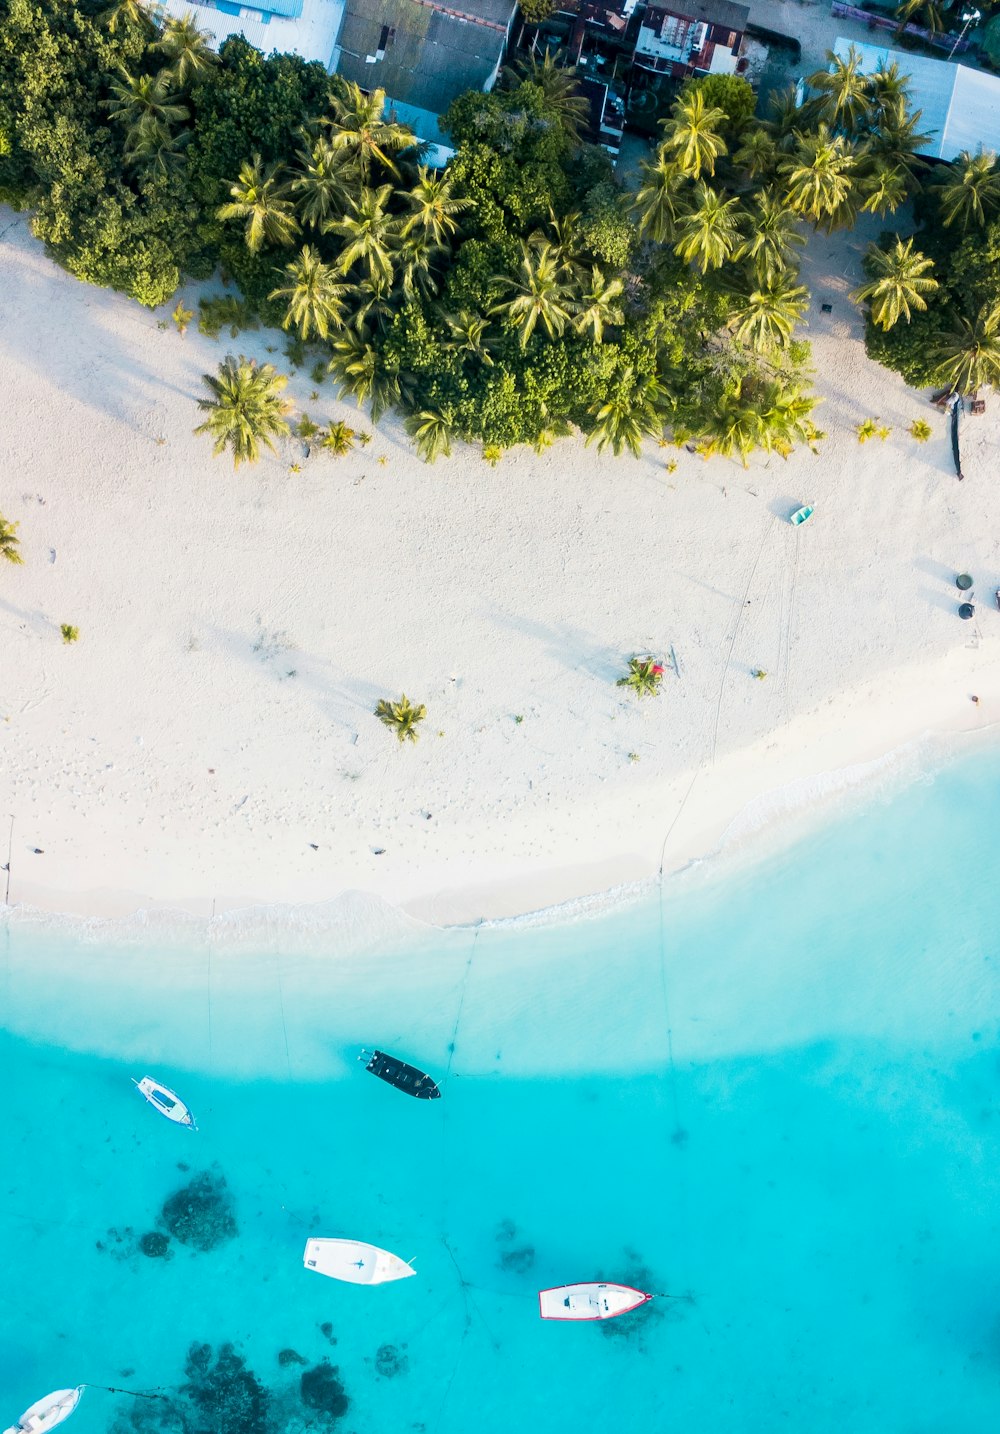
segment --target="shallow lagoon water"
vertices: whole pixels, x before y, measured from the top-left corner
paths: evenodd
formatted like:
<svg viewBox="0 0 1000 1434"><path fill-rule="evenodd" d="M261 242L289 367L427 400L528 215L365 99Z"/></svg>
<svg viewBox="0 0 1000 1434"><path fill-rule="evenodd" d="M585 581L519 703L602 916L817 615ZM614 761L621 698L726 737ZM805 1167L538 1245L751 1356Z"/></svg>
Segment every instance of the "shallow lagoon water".
<svg viewBox="0 0 1000 1434"><path fill-rule="evenodd" d="M0 1415L11 1417L49 1388L84 1381L168 1396L150 1400L89 1389L70 1427L73 1433L261 1434L311 1427L346 1434L504 1434L530 1427L568 1434L583 1422L682 1430L969 1434L1000 1422L1000 841L1000 754L992 748L830 819L801 840L756 862L723 860L600 915L433 933L389 926L380 940L332 927L323 949L276 924L256 952L233 952L208 929L143 943L14 923L0 937L1 1060L6 1098L0 1202ZM416 1260L417 1278L371 1290L348 1288L304 1271L301 1247L313 1233L364 1238ZM538 1287L600 1276L675 1295L604 1327L541 1324ZM171 1239L166 1258L142 1253L141 1236L162 1231L163 1204L202 1172L223 1182L237 1234L204 1251ZM413 1102L364 1073L356 1053L377 1044L427 1068L444 1084L441 1102ZM150 1072L178 1088L199 1119L197 1134L174 1128L140 1101L128 1079ZM335 1419L301 1399L323 1389L322 1360L337 1369L349 1407Z"/></svg>

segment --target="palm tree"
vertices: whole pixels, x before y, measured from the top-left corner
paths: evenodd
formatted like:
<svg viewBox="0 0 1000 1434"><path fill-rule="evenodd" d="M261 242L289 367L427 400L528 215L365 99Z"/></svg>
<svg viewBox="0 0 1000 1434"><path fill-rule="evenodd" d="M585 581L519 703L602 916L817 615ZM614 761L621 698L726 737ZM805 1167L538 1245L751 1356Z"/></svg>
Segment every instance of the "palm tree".
<svg viewBox="0 0 1000 1434"><path fill-rule="evenodd" d="M830 223L851 197L857 165L856 155L844 137L832 135L827 125L821 122L815 133L797 133L798 144L793 156L779 163L778 172L786 181L788 202L795 211L818 224L825 219Z"/></svg>
<svg viewBox="0 0 1000 1434"><path fill-rule="evenodd" d="M236 218L246 219L245 241L250 254L257 254L265 241L273 245L290 246L299 228L291 202L287 198L288 188L280 177L282 170L277 163L263 168L260 154L254 154L251 162L242 164L238 180L229 188L233 200L217 209L217 218L224 221Z"/></svg>
<svg viewBox="0 0 1000 1434"><path fill-rule="evenodd" d="M749 130L740 147L733 156L734 164L746 171L749 178L753 180L772 175L776 164L778 151L775 141L762 127L755 126Z"/></svg>
<svg viewBox="0 0 1000 1434"><path fill-rule="evenodd" d="M973 224L984 226L1000 209L1000 175L997 170L996 156L988 151L980 151L974 155L964 150L942 173L939 200L944 225L949 227L956 222L964 232Z"/></svg>
<svg viewBox="0 0 1000 1434"><path fill-rule="evenodd" d="M199 29L193 12L186 12L182 18L169 17L165 20L159 41L154 48L161 50L167 56L173 81L182 89L188 86L190 82L205 76L218 61L218 57L210 47L211 33Z"/></svg>
<svg viewBox="0 0 1000 1434"><path fill-rule="evenodd" d="M944 7L936 0L903 0L896 8L895 13L900 22L895 34L896 39L901 35L910 21L914 21L933 34L944 29L942 11Z"/></svg>
<svg viewBox="0 0 1000 1434"><path fill-rule="evenodd" d="M628 364L615 376L612 396L602 403L596 403L588 410L595 423L585 442L589 443L596 440L599 453L609 446L617 457L626 447L636 458L641 455L642 440L646 436L662 438L663 426L661 407L665 394L656 377L637 374L633 365Z"/></svg>
<svg viewBox="0 0 1000 1434"><path fill-rule="evenodd" d="M877 127L881 118L888 110L908 103L911 87L910 77L900 70L897 62L893 61L887 64L881 60L877 68L868 78L874 112L874 126Z"/></svg>
<svg viewBox="0 0 1000 1434"><path fill-rule="evenodd" d="M704 94L699 88L676 100L672 108L672 118L665 123L663 147L673 154L682 173L697 181L703 168L710 177L714 173L716 159L728 152L719 130L726 121L726 112L719 108L706 106Z"/></svg>
<svg viewBox="0 0 1000 1434"><path fill-rule="evenodd" d="M193 432L210 434L215 440L214 451L217 455L229 448L233 453L235 468L245 461L254 462L259 458L261 442L274 452L273 439L289 435L290 429L285 417L291 406L280 396L289 381L268 364L259 367L255 361L229 355L220 366L218 376L205 374L203 378L213 397L198 400L198 407L209 414L208 419Z"/></svg>
<svg viewBox="0 0 1000 1434"><path fill-rule="evenodd" d="M19 526L18 522L10 522L0 515L0 556L12 565L23 565L24 559L18 551L19 543L16 533Z"/></svg>
<svg viewBox="0 0 1000 1434"><path fill-rule="evenodd" d="M557 120L569 142L577 142L588 115L588 102L579 90L577 77L573 71L558 64L547 48L541 61L534 55L512 67L512 71L523 81L536 85L543 92L546 110Z"/></svg>
<svg viewBox="0 0 1000 1434"><path fill-rule="evenodd" d="M644 161L641 166L643 182L635 198L634 207L638 217L639 234L657 243L669 242L674 236L675 228L683 208L681 197L685 182L680 166L668 157L665 147L660 145L655 161Z"/></svg>
<svg viewBox="0 0 1000 1434"><path fill-rule="evenodd" d="M349 199L357 192L359 173L356 163L346 152L336 149L326 138L320 137L314 140L309 148L299 150L297 156L298 164L289 188L297 198L297 207L303 222L313 228L321 228L334 217L342 215Z"/></svg>
<svg viewBox="0 0 1000 1434"><path fill-rule="evenodd" d="M786 88L771 95L769 103L771 118L763 122L763 129L774 138L778 149L784 151L792 147L802 120L802 115L795 84L789 84Z"/></svg>
<svg viewBox="0 0 1000 1434"><path fill-rule="evenodd" d="M384 117L385 91L377 88L366 94L355 82L334 80L337 87L329 98L334 118L326 122L332 127L330 141L334 148L346 153L356 162L364 183L368 183L373 162L398 178L399 171L393 157L417 144L416 136L404 126L387 121Z"/></svg>
<svg viewBox="0 0 1000 1434"><path fill-rule="evenodd" d="M397 737L401 744L405 739L415 743L418 739L417 725L426 718L426 706L422 704L414 706L404 693L398 702L393 703L383 699L377 703L375 714L384 724L394 729Z"/></svg>
<svg viewBox="0 0 1000 1434"><path fill-rule="evenodd" d="M349 394L357 400L359 406L370 400L372 421L376 422L390 408L408 396L407 385L399 369L389 364L370 341L351 328L341 333L333 344L329 370L343 393Z"/></svg>
<svg viewBox="0 0 1000 1434"><path fill-rule="evenodd" d="M821 118L833 127L854 135L863 129L871 114L872 100L870 79L862 73L862 56L852 43L844 60L831 51L826 52L829 68L815 72L807 78L807 83L819 96L815 108Z"/></svg>
<svg viewBox="0 0 1000 1434"><path fill-rule="evenodd" d="M357 334L366 339L377 333L383 333L396 312L392 302L392 287L380 276L366 275L350 288L352 313L350 323Z"/></svg>
<svg viewBox="0 0 1000 1434"><path fill-rule="evenodd" d="M907 174L902 167L877 161L859 183L866 197L861 209L865 212L874 213L882 217L895 212L906 199L909 186Z"/></svg>
<svg viewBox="0 0 1000 1434"><path fill-rule="evenodd" d="M605 326L622 323L623 313L617 301L623 291L625 281L617 277L609 280L595 264L591 271L590 285L582 294L578 304L573 326L577 333L585 334L589 331L594 342L601 343Z"/></svg>
<svg viewBox="0 0 1000 1434"><path fill-rule="evenodd" d="M459 231L457 216L472 206L471 199L455 197L453 182L443 174L438 174L426 167L419 166L417 183L403 196L414 212L404 221L402 234L420 233L428 235L435 245L442 246Z"/></svg>
<svg viewBox="0 0 1000 1434"><path fill-rule="evenodd" d="M284 271L289 283L270 292L269 299L285 298L288 305L283 327L287 329L294 326L304 342L315 332L320 338L326 339L332 329L338 329L343 325L345 306L343 299L350 286L336 282L336 272L332 266L323 262L318 251L307 244L303 246L298 257L286 266Z"/></svg>
<svg viewBox="0 0 1000 1434"><path fill-rule="evenodd" d="M387 211L393 191L388 183L376 189L363 188L357 198L349 198L346 213L338 220L328 222L324 227L324 232L337 234L344 242L339 262L342 272L347 273L357 262L367 267L369 278L378 279L391 286L394 275L393 251L399 231L399 222Z"/></svg>
<svg viewBox="0 0 1000 1434"><path fill-rule="evenodd" d="M956 318L951 331L941 336L934 348L934 357L939 361L934 380L949 384L955 393L969 393L988 383L995 388L1000 387L1000 300L983 303L973 321L962 315Z"/></svg>
<svg viewBox="0 0 1000 1434"><path fill-rule="evenodd" d="M539 251L547 247L555 260L561 266L562 276L567 281L575 279L581 274L580 253L580 212L571 212L559 218L550 206L549 212L548 233L538 229L529 236L529 243L534 249Z"/></svg>
<svg viewBox="0 0 1000 1434"><path fill-rule="evenodd" d="M739 291L730 315L735 337L755 351L761 352L771 348L787 346L808 302L808 292L806 288L795 283L793 275L787 272L775 274L770 280L760 283L756 274Z"/></svg>
<svg viewBox="0 0 1000 1434"><path fill-rule="evenodd" d="M914 249L912 236L904 242L897 238L892 248L886 251L873 244L869 245L864 266L871 281L857 289L852 296L858 302L869 302L872 321L884 330L890 329L903 317L910 323L913 310L922 311L928 308L924 296L938 290L938 282L926 272L933 269L933 261Z"/></svg>
<svg viewBox="0 0 1000 1434"><path fill-rule="evenodd" d="M405 424L407 430L414 438L418 453L425 462L432 463L440 456L451 456L451 438L453 429L450 417L442 411L423 409L409 416Z"/></svg>
<svg viewBox="0 0 1000 1434"><path fill-rule="evenodd" d="M518 279L500 279L497 288L509 291L512 297L494 306L492 312L503 313L519 328L521 348L525 348L539 321L550 337L561 335L570 317L570 286L562 279L563 266L551 244L544 242L535 253L522 241L522 260Z"/></svg>
<svg viewBox="0 0 1000 1434"><path fill-rule="evenodd" d="M658 695L663 677L663 666L651 656L630 658L628 665L629 669L627 674L617 680L616 685L620 687L628 687L640 698L649 695Z"/></svg>
<svg viewBox="0 0 1000 1434"><path fill-rule="evenodd" d="M930 133L920 131L918 127L922 118L922 110L909 111L904 96L892 100L887 99L881 104L879 114L866 140L865 153L877 166L881 164L902 170L907 181L911 181L921 171L927 168L927 162L920 152L929 142L932 137Z"/></svg>
<svg viewBox="0 0 1000 1434"><path fill-rule="evenodd" d="M687 262L695 262L704 274L708 269L718 267L732 256L740 238L740 220L739 199L727 197L711 188L701 179L693 191L691 207L683 216L676 228L675 252Z"/></svg>
<svg viewBox="0 0 1000 1434"><path fill-rule="evenodd" d="M324 451L335 457L341 457L352 451L357 434L349 425L342 421L330 422L322 432L319 446Z"/></svg>
<svg viewBox="0 0 1000 1434"><path fill-rule="evenodd" d="M399 288L405 300L409 301L418 295L429 297L437 292L438 281L433 271L433 265L448 250L434 241L429 230L412 231L400 242L398 254Z"/></svg>
<svg viewBox="0 0 1000 1434"><path fill-rule="evenodd" d="M490 352L491 342L486 336L489 324L487 319L462 309L456 316L446 316L446 322L452 335L447 345L452 351L471 355L488 367L492 367L494 362Z"/></svg>
<svg viewBox="0 0 1000 1434"><path fill-rule="evenodd" d="M144 30L152 29L152 22L150 12L143 0L113 0L102 12L99 17L111 34L116 34L119 23Z"/></svg>
<svg viewBox="0 0 1000 1434"><path fill-rule="evenodd" d="M118 120L127 126L129 147L134 150L153 140L169 137L170 127L188 120L190 112L169 89L169 75L162 71L154 76L145 75L132 77L122 68L120 79L109 84L113 98L103 102L109 113L110 118Z"/></svg>
<svg viewBox="0 0 1000 1434"><path fill-rule="evenodd" d="M747 223L747 235L734 251L733 258L740 261L750 260L759 280L769 284L795 263L795 247L805 244L805 238L800 229L798 216L773 185L761 191L756 198Z"/></svg>

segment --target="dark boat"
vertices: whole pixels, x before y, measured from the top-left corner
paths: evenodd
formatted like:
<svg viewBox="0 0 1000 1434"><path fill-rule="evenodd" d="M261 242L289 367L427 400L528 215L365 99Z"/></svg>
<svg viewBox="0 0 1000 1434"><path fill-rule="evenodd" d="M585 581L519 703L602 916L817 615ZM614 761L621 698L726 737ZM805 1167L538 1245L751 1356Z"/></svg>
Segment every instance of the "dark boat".
<svg viewBox="0 0 1000 1434"><path fill-rule="evenodd" d="M397 1089L417 1099L440 1099L441 1092L435 1081L428 1075L417 1068L379 1050L376 1050L370 1054L365 1050L362 1054L361 1059L368 1057L366 1070Z"/></svg>

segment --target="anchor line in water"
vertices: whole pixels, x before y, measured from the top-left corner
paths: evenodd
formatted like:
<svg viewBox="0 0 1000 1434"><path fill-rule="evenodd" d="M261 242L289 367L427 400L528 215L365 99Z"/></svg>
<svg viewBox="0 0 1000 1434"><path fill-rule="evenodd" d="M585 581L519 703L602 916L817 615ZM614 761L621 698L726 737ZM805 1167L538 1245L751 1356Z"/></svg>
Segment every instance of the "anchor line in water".
<svg viewBox="0 0 1000 1434"><path fill-rule="evenodd" d="M125 1394L137 1398L144 1398L152 1400L165 1400L169 1399L169 1394L156 1391L137 1391L121 1387L103 1386L87 1382L81 1387L107 1392Z"/></svg>
<svg viewBox="0 0 1000 1434"><path fill-rule="evenodd" d="M446 1082L450 1074L456 1047L460 1023L462 1017L467 987L480 932L483 922L482 917L476 927L472 945L467 960L461 984L458 1008L449 1045L448 1059L444 1078Z"/></svg>

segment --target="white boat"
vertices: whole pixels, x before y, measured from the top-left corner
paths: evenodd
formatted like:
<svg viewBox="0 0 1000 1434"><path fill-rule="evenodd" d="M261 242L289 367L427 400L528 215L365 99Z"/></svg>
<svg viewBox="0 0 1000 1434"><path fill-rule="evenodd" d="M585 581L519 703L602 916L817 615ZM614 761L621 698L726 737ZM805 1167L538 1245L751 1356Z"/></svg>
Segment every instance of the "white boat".
<svg viewBox="0 0 1000 1434"><path fill-rule="evenodd" d="M371 1285L403 1279L417 1274L412 1266L398 1256L367 1243L339 1238L311 1238L306 1243L303 1259L305 1267L334 1279L356 1284Z"/></svg>
<svg viewBox="0 0 1000 1434"><path fill-rule="evenodd" d="M171 1090L151 1077L145 1075L140 1081L132 1081L140 1093L157 1111L174 1123L193 1129L197 1129L192 1113L182 1100Z"/></svg>
<svg viewBox="0 0 1000 1434"><path fill-rule="evenodd" d="M543 1290L538 1293L541 1319L581 1321L610 1319L626 1313L651 1300L653 1295L619 1284L594 1282L570 1285Z"/></svg>
<svg viewBox="0 0 1000 1434"><path fill-rule="evenodd" d="M17 1422L4 1431L4 1434L41 1434L55 1427L66 1419L76 1408L86 1386L81 1385L76 1388L57 1390L34 1403L22 1414Z"/></svg>

